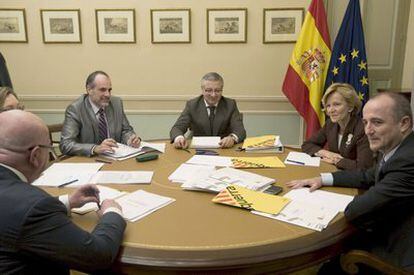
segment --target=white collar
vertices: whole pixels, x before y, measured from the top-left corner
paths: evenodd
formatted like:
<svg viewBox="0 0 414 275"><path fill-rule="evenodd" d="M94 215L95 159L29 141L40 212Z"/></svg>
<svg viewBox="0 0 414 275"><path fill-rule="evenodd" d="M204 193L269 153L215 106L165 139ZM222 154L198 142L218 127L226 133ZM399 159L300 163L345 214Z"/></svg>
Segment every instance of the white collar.
<svg viewBox="0 0 414 275"><path fill-rule="evenodd" d="M0 162L0 166L2 166L11 171L18 177L19 177L19 179L27 183L28 183L28 180L25 175L18 170L5 164L1 163Z"/></svg>

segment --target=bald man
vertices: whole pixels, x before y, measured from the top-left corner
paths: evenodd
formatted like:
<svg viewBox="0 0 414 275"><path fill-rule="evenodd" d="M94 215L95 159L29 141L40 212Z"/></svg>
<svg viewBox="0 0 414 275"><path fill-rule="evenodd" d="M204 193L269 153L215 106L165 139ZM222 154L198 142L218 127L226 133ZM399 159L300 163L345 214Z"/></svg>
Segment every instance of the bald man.
<svg viewBox="0 0 414 275"><path fill-rule="evenodd" d="M126 224L123 218L120 206L112 200L103 201L98 215L100 219L97 225L91 233L83 230L74 224L68 216L71 208L80 207L89 201L99 203L99 190L94 185L86 185L79 188L70 196L62 196L58 199L51 196L42 190L30 184L40 175L47 165L49 155L48 150L50 142L47 128L40 118L30 113L19 110L11 110L0 114L0 252L0 274L69 274L69 269L74 269L86 272L91 272L108 269L115 259L122 240Z"/></svg>

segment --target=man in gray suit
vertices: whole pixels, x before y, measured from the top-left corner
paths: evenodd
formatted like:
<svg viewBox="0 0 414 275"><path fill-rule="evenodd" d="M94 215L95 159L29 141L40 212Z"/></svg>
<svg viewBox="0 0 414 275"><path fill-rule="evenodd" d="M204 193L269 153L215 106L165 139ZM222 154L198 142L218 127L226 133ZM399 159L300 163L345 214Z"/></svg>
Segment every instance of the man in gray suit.
<svg viewBox="0 0 414 275"><path fill-rule="evenodd" d="M223 78L218 74L214 72L209 72L201 80L201 85L202 95L187 102L185 108L170 131L170 135L171 141L176 148L188 148L188 143L183 134L190 128L194 136L221 136L220 146L223 148L230 148L235 144L244 140L246 136L246 132L243 124L242 117L237 107L235 100L223 97L222 95L224 83Z"/></svg>
<svg viewBox="0 0 414 275"><path fill-rule="evenodd" d="M368 101L363 110L363 119L365 131L372 151L380 153L381 160L377 166L364 171L340 171L332 173L322 173L320 177L302 180L295 180L287 183L288 187L295 188L310 186L310 192L324 186L340 186L367 189L365 193L355 197L345 210L345 216L348 221L360 228L364 235L363 240L367 241L367 249L388 261L407 270L414 271L414 134L412 130L413 122L412 112L408 100L398 93L384 93L379 94Z"/></svg>
<svg viewBox="0 0 414 275"><path fill-rule="evenodd" d="M129 123L124 112L123 107L122 100L118 97L111 96L112 86L110 78L104 71L95 71L89 75L86 81L86 93L80 97L66 108L64 124L61 134L60 150L63 154L70 155L80 155L89 156L106 152L113 152L118 142L134 147L138 147L141 140L135 133Z"/></svg>
<svg viewBox="0 0 414 275"><path fill-rule="evenodd" d="M126 224L122 216L121 207L114 200L106 200L101 203L98 213L99 221L91 233L80 228L72 222L68 214L71 208L80 207L89 202L99 203L99 191L95 185L85 185L79 188L70 196L65 195L54 198L40 188L30 185L42 172L48 163L50 143L48 129L41 119L33 114L20 110L11 110L0 114L0 247L0 274L69 274L69 269L74 269L89 273L108 269L116 258L123 236Z"/></svg>

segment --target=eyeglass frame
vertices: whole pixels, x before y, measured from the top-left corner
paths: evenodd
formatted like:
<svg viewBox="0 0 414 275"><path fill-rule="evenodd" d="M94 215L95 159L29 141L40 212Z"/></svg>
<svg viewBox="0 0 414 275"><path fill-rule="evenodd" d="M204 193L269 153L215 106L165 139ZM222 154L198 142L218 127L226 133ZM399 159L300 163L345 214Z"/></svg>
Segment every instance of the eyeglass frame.
<svg viewBox="0 0 414 275"><path fill-rule="evenodd" d="M223 91L223 89L207 89L203 88L203 90L205 93L210 94L210 95L214 93L215 94L221 94Z"/></svg>

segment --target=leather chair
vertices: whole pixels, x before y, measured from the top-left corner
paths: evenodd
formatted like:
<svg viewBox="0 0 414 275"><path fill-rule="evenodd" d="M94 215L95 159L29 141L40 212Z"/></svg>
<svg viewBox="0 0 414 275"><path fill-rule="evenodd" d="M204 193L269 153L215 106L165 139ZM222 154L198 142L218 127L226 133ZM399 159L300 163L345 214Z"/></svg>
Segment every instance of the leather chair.
<svg viewBox="0 0 414 275"><path fill-rule="evenodd" d="M60 140L54 139L54 133L60 133L63 127L63 123L59 123L57 124L51 124L47 125L47 126L49 130L49 135L51 143L52 146L57 147L59 146L60 142ZM56 151L54 147L50 152L50 159L51 161L59 159L60 156Z"/></svg>

